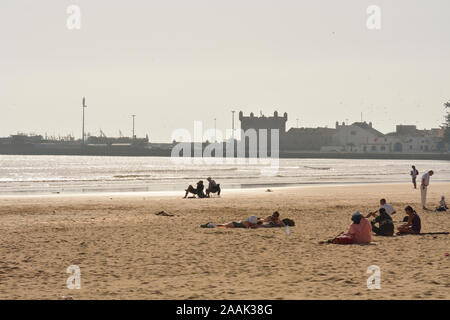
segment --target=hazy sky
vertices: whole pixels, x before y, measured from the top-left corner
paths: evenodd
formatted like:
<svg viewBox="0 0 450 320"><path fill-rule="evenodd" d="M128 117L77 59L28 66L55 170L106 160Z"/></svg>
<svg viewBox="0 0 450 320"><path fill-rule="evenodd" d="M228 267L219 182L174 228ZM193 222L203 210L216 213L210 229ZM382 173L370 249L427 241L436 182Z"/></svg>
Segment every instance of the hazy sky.
<svg viewBox="0 0 450 320"><path fill-rule="evenodd" d="M301 126L334 126L335 121L359 121L361 116L383 132L395 131L395 124L415 124L422 128L436 127L443 122L443 103L450 99L450 0L370 0L308 0L132 0L122 1L100 0L0 0L0 136L6 136L17 131L81 136L81 97L87 97L86 131L97 135L100 128L109 136L117 136L120 128L125 135L131 135L131 114L136 114L136 132L140 137L148 133L151 141L167 143L173 130L180 128L192 129L194 120L203 120L206 127L213 127L213 119L217 117L217 128L224 130L231 127L231 110L269 114L276 110L289 113L288 127L295 126L297 117ZM81 30L68 30L66 9L71 3L81 7ZM373 4L381 7L381 30L367 30L367 7Z"/></svg>

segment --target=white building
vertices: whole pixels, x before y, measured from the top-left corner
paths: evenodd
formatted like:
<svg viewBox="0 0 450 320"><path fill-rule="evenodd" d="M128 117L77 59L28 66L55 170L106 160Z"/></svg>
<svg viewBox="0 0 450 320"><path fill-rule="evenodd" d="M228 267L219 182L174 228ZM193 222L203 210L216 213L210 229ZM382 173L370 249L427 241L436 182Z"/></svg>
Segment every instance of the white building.
<svg viewBox="0 0 450 320"><path fill-rule="evenodd" d="M350 125L336 123L336 132L333 138L334 144L343 147L345 151L352 152L391 152L390 145L385 135L372 127L372 123L360 122L356 122Z"/></svg>
<svg viewBox="0 0 450 320"><path fill-rule="evenodd" d="M336 129L333 137L331 146L323 146L320 151L345 152L380 153L387 153L391 152L404 153L438 152L442 146L443 129L419 130L413 125L400 125L396 126L396 132L390 133L385 135L372 127L372 123L360 122L356 122L350 125L336 123Z"/></svg>
<svg viewBox="0 0 450 320"><path fill-rule="evenodd" d="M414 153L427 152L438 152L442 143L443 131L442 129L418 130L415 125L398 125L395 132L385 135L392 146L392 152Z"/></svg>

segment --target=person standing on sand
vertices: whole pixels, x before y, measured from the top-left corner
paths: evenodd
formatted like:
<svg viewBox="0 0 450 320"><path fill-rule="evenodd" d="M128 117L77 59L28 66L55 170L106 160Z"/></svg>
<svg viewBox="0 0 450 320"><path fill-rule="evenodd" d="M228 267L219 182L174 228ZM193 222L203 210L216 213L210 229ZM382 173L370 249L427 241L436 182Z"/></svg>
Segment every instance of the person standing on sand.
<svg viewBox="0 0 450 320"><path fill-rule="evenodd" d="M410 174L412 178L412 182L415 190L416 189L417 189L416 179L418 174L419 174L419 172L413 164L412 168L412 172L411 170Z"/></svg>
<svg viewBox="0 0 450 320"><path fill-rule="evenodd" d="M421 200L422 206L424 210L428 210L426 207L426 203L427 191L430 181L430 177L434 174L433 170L431 170L427 172L422 176L421 187Z"/></svg>

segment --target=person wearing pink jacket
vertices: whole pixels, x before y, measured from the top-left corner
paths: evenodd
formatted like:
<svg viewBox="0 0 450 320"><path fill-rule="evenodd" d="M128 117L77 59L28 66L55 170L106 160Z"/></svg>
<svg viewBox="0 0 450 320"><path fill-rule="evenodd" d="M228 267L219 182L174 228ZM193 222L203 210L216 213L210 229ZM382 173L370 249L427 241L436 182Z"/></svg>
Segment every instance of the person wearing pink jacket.
<svg viewBox="0 0 450 320"><path fill-rule="evenodd" d="M349 230L346 234L353 238L354 243L362 244L371 242L371 234L372 228L370 222L362 216L362 214L358 211L353 214L351 218L353 222L350 226Z"/></svg>

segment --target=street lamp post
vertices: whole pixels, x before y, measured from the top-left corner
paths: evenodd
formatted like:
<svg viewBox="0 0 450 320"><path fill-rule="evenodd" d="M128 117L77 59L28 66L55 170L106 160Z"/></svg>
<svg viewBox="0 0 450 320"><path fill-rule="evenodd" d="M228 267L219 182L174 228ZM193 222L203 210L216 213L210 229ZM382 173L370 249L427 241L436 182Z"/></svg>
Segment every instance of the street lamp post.
<svg viewBox="0 0 450 320"><path fill-rule="evenodd" d="M136 115L132 115L133 122L132 133L132 138L134 141L135 137L135 119Z"/></svg>
<svg viewBox="0 0 450 320"><path fill-rule="evenodd" d="M235 130L234 121L234 117L235 111L231 111L232 113L232 138L233 142L235 138Z"/></svg>
<svg viewBox="0 0 450 320"><path fill-rule="evenodd" d="M217 142L217 131L216 122L216 118L214 118L214 138L216 144Z"/></svg>
<svg viewBox="0 0 450 320"><path fill-rule="evenodd" d="M88 106L85 103L85 97L83 97L82 104L82 108L83 110L82 115L83 113L82 122L82 145L86 144L85 143L85 108Z"/></svg>

